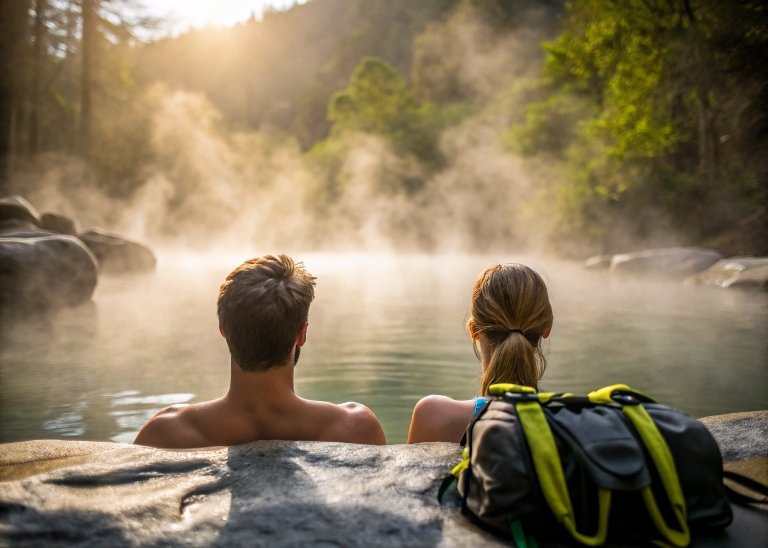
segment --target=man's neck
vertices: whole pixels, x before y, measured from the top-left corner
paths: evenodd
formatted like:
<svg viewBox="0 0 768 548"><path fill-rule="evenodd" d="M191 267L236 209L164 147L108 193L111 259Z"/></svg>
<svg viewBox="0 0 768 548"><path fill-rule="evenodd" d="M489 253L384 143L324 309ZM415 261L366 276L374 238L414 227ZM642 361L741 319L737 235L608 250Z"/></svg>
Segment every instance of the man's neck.
<svg viewBox="0 0 768 548"><path fill-rule="evenodd" d="M294 386L294 365L287 363L283 365L271 367L265 371L253 372L245 371L236 362L231 361L231 374L229 390L225 398L231 404L245 410L254 410L267 406L272 407L295 397Z"/></svg>

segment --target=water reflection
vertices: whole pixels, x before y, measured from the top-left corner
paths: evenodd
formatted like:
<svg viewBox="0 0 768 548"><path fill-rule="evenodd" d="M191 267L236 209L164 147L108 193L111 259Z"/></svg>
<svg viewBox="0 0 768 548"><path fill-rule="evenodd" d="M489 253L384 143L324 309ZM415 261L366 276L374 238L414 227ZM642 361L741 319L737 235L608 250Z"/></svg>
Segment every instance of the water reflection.
<svg viewBox="0 0 768 548"><path fill-rule="evenodd" d="M154 395L142 395L138 390L125 390L111 395L110 415L114 420L119 432L109 439L119 443L132 443L137 431L155 414L157 410L170 405L188 403L194 399L195 395L191 393L173 393Z"/></svg>
<svg viewBox="0 0 768 548"><path fill-rule="evenodd" d="M131 390L112 395L112 405L117 407L122 406L131 406L148 405L154 407L160 406L163 407L170 405L188 402L194 398L194 394L189 393L167 394L144 396L140 396L140 392L135 390Z"/></svg>
<svg viewBox="0 0 768 548"><path fill-rule="evenodd" d="M540 271L549 285L555 316L543 389L585 392L608 383L624 382L697 416L768 407L768 305L767 293L682 286L676 283L617 279L581 270L579 265L514 257L313 255L299 257L318 278L317 297L310 313L309 339L297 368L297 391L304 397L334 401L362 401L378 414L390 442L404 442L411 408L422 395L434 392L465 399L475 394L479 367L466 336L464 325L472 280L485 265L498 260L521 260ZM101 278L92 304L50 317L3 323L0 339L0 441L55 437L130 442L142 424L157 410L169 404L206 400L220 395L228 388L228 351L218 331L215 304L219 282L244 256L210 258L162 256L158 271L152 276Z"/></svg>
<svg viewBox="0 0 768 548"><path fill-rule="evenodd" d="M52 418L44 422L42 426L45 430L50 431L53 437L81 437L86 433L83 414L88 402L79 401L71 405L62 405L54 406L49 412Z"/></svg>

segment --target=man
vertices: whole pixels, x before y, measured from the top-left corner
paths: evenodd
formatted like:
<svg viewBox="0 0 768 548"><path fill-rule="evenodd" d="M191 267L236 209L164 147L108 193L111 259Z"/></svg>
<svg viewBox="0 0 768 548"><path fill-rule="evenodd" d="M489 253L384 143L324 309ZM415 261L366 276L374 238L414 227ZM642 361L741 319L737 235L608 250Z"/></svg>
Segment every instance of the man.
<svg viewBox="0 0 768 548"><path fill-rule="evenodd" d="M336 404L299 398L294 391L294 367L307 337L309 307L314 297L315 278L304 270L303 265L284 255L267 256L247 261L230 273L219 289L218 312L220 331L226 340L231 356L231 381L227 394L216 400L189 405L174 405L158 412L141 430L135 440L136 444L168 448L187 448L236 444L265 439L330 441L385 445L386 440L381 426L373 412L365 406L357 403Z"/></svg>

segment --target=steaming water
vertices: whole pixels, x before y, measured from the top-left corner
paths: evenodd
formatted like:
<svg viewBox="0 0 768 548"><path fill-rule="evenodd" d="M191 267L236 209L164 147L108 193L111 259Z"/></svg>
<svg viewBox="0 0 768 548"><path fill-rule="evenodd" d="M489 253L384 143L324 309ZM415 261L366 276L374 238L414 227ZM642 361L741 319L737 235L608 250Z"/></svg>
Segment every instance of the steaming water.
<svg viewBox="0 0 768 548"><path fill-rule="evenodd" d="M309 339L298 366L296 388L300 396L337 402L360 401L372 408L382 422L390 444L405 442L411 408L422 395L436 392L464 399L476 394L478 366L463 328L471 284L478 272L491 262L517 260L537 268L549 285L556 323L548 345L549 365L543 383L544 390L584 392L609 384L623 382L696 416L768 408L768 297L767 293L682 286L678 283L611 278L607 274L585 272L576 264L531 260L524 257L303 255L307 268L318 277L317 296L310 313ZM225 275L245 257L199 257L163 255L157 272L140 277L102 277L91 305L63 312L52 318L3 326L0 355L0 442L43 438L132 441L141 425L160 408L173 403L202 401L222 395L228 386L228 351L218 332L215 305L218 286Z"/></svg>

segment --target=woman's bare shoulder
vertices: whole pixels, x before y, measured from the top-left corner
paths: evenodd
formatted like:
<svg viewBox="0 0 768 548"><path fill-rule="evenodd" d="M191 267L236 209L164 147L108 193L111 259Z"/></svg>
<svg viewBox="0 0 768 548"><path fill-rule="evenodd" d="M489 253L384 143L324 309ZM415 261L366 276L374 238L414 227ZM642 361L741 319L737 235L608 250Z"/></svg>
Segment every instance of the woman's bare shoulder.
<svg viewBox="0 0 768 548"><path fill-rule="evenodd" d="M474 399L466 400L457 400L443 395L430 395L422 398L415 406L412 415L408 438L409 443L429 441L451 441L458 442L471 417L474 406Z"/></svg>
<svg viewBox="0 0 768 548"><path fill-rule="evenodd" d="M452 418L457 415L463 417L469 411L474 409L474 399L464 400L458 400L442 395L429 395L420 399L414 407L414 413L417 413L428 416L436 415L436 418L443 417Z"/></svg>

